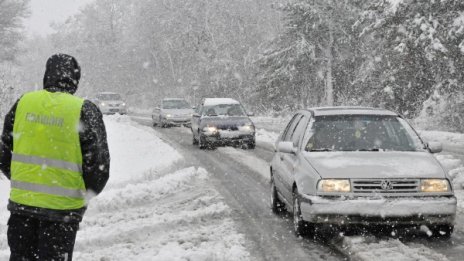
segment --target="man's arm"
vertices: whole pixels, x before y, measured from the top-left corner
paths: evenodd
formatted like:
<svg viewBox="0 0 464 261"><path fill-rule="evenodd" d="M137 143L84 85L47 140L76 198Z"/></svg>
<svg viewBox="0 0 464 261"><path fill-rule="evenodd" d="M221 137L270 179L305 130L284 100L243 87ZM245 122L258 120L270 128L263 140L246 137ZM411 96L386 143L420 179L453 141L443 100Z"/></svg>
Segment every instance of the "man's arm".
<svg viewBox="0 0 464 261"><path fill-rule="evenodd" d="M5 117L5 120L3 130L0 141L0 169L9 180L11 176L10 170L11 166L12 153L13 147L13 129L16 109L19 101L19 99L13 106Z"/></svg>
<svg viewBox="0 0 464 261"><path fill-rule="evenodd" d="M87 189L97 194L101 192L105 186L109 178L110 157L108 148L106 131L101 112L96 105L85 99L81 112L81 120L82 128L79 134L83 160L83 178Z"/></svg>

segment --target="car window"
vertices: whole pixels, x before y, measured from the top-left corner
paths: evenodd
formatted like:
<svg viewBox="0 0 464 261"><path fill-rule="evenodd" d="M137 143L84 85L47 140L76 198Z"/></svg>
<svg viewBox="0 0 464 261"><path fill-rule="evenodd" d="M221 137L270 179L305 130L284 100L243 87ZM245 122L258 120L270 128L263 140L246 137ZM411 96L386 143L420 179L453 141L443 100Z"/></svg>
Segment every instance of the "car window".
<svg viewBox="0 0 464 261"><path fill-rule="evenodd" d="M299 114L297 114L293 116L286 126L284 130L280 136L280 140L283 141L287 133L290 128L290 127L296 119L298 115Z"/></svg>
<svg viewBox="0 0 464 261"><path fill-rule="evenodd" d="M184 100L163 100L162 103L162 108L165 109L189 109L190 107L190 105Z"/></svg>
<svg viewBox="0 0 464 261"><path fill-rule="evenodd" d="M365 151L376 150L399 151L422 151L424 146L417 135L412 128L406 121L396 116L370 115L339 115L337 116L323 116L317 117L311 129L313 133L306 146L306 151Z"/></svg>
<svg viewBox="0 0 464 261"><path fill-rule="evenodd" d="M295 146L299 148L300 146L300 141L303 135L309 121L309 118L305 116L302 116L302 117L299 121L291 137L291 140Z"/></svg>
<svg viewBox="0 0 464 261"><path fill-rule="evenodd" d="M243 108L240 104L217 104L219 105L209 106L205 106L205 108L203 112L203 115L210 116L246 116L245 112Z"/></svg>
<svg viewBox="0 0 464 261"><path fill-rule="evenodd" d="M285 141L292 141L292 136L300 120L301 120L302 116L301 114L297 114L292 121L292 122L289 126L289 127L286 131L285 135L284 135L282 140Z"/></svg>

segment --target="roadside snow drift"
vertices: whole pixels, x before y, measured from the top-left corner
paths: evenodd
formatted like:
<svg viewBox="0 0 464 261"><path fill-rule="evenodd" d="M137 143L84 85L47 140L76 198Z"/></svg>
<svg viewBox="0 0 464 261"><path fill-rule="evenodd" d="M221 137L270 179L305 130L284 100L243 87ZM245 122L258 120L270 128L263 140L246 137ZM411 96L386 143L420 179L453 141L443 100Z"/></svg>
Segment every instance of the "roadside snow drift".
<svg viewBox="0 0 464 261"><path fill-rule="evenodd" d="M123 116L110 116L105 119L111 157L110 179L104 191L91 201L77 236L74 256L75 260L101 261L128 260L249 260L249 254L245 247L246 243L244 236L236 231L229 208L218 193L209 182L207 170L190 167L184 168L177 167L183 160L179 153L156 136L156 132L150 128L140 126ZM9 256L6 234L8 213L6 209L9 187L9 181L0 179L0 210L0 261L8 260Z"/></svg>

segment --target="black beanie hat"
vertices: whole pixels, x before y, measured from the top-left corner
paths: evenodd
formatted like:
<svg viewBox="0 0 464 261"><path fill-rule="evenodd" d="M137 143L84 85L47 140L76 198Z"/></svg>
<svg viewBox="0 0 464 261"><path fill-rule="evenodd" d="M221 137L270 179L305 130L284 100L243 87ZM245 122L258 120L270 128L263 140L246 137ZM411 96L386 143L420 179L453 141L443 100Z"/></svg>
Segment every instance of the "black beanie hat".
<svg viewBox="0 0 464 261"><path fill-rule="evenodd" d="M79 65L77 61L74 57L66 54L55 54L48 59L46 65L46 69L43 81L44 89L56 89L73 94L77 91L77 89L81 75L81 70Z"/></svg>

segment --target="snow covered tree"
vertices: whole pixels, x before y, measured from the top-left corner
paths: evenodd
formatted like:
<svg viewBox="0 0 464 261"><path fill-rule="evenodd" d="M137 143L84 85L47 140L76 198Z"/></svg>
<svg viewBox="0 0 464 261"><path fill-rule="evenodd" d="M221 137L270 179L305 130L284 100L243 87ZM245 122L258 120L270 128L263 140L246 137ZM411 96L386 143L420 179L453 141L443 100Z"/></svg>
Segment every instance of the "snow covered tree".
<svg viewBox="0 0 464 261"><path fill-rule="evenodd" d="M259 92L263 93L263 97L270 97L270 101L275 102L274 98L285 97L283 102L288 106L293 107L316 105L332 105L345 102L347 93L353 77L355 65L359 63L356 56L359 52L356 37L357 33L352 29L363 1L307 0L299 0L288 3L280 8L285 13L286 29L284 33L269 46L268 50L264 52L258 62L261 69L259 75Z"/></svg>
<svg viewBox="0 0 464 261"><path fill-rule="evenodd" d="M0 0L0 100L2 101L0 104L0 118L2 118L6 110L9 109L11 97L14 93L15 87L13 83L15 83L15 76L16 72L14 66L15 59L19 50L18 43L22 37L22 20L28 13L27 0Z"/></svg>
<svg viewBox="0 0 464 261"><path fill-rule="evenodd" d="M462 57L463 53L460 46L463 40L463 21L464 2L457 0L436 1L432 0L406 0L400 1L378 0L373 2L367 11L362 14L359 25L363 29L362 37L370 49L371 59L366 60L363 68L368 68L369 72L361 81L365 86L369 85L371 89L371 96L375 103L382 103L386 106L411 117L417 116L424 102L436 91L441 94L459 92L462 87L457 83L462 82L463 62Z"/></svg>

